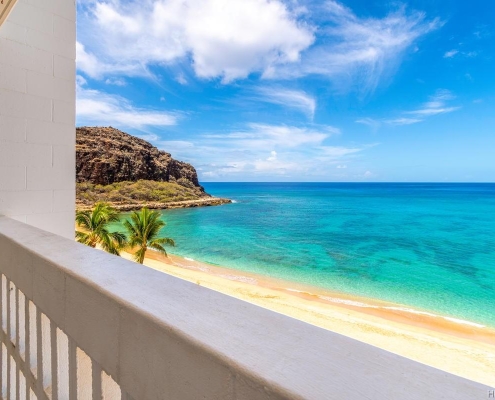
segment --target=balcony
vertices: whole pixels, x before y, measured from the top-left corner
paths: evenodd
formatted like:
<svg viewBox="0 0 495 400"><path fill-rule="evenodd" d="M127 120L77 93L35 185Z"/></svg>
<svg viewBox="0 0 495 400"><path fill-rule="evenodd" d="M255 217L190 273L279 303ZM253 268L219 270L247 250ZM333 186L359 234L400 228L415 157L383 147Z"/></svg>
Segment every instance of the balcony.
<svg viewBox="0 0 495 400"><path fill-rule="evenodd" d="M224 295L203 287L81 245L5 217L0 217L0 259L2 318L1 347L3 399L254 399L345 399L359 397L374 399L470 399L487 397L489 388L357 341Z"/></svg>
<svg viewBox="0 0 495 400"><path fill-rule="evenodd" d="M486 398L490 392L488 387L415 362L372 346L256 306L200 286L76 243L72 240L74 226L75 6L72 0L8 0L0 7L0 216L0 399L124 399L129 400L174 399L343 399L356 398L379 399L465 399Z"/></svg>

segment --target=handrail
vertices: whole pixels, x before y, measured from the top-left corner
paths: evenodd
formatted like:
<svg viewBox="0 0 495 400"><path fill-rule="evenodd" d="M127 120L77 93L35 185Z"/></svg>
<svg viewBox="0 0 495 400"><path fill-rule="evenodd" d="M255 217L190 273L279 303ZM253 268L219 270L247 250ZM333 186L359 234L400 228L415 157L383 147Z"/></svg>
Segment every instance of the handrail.
<svg viewBox="0 0 495 400"><path fill-rule="evenodd" d="M427 366L344 336L305 323L203 287L82 245L4 217L0 217L0 294L2 321L0 353L2 398L16 398L15 394L31 391L40 399L181 399L338 399L357 398L380 399L462 399L487 397L488 387Z"/></svg>

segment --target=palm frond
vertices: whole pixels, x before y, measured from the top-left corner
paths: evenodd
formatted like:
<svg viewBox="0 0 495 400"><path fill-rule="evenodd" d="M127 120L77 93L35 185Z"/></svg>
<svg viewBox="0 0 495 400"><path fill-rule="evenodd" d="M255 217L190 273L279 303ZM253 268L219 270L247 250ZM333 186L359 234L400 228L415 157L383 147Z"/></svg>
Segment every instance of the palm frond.
<svg viewBox="0 0 495 400"><path fill-rule="evenodd" d="M119 213L109 205L105 203L96 203L93 209L89 211L80 211L76 212L76 223L82 230L76 232L76 240L81 243L94 247L98 244L106 251L112 254L119 255L119 250L122 249L127 241L124 233L116 232L110 232L108 228L110 224L119 221Z"/></svg>
<svg viewBox="0 0 495 400"><path fill-rule="evenodd" d="M142 210L132 212L129 218L123 223L128 235L128 245L132 247L137 247L137 250L134 256L135 260L142 263L143 261L148 247L153 248L165 254L166 252L162 245L166 244L171 245L175 245L172 239L166 238L158 238L162 229L166 224L161 218L161 214L159 212L145 208L140 209Z"/></svg>
<svg viewBox="0 0 495 400"><path fill-rule="evenodd" d="M90 211L78 211L76 214L76 224L82 228L87 230L91 230L92 226L91 221L91 215Z"/></svg>
<svg viewBox="0 0 495 400"><path fill-rule="evenodd" d="M150 244L151 246L151 243L156 243L162 245L167 244L165 245L175 246L175 242L173 239L169 238L156 238L158 239L154 239Z"/></svg>
<svg viewBox="0 0 495 400"><path fill-rule="evenodd" d="M167 256L167 253L164 247L157 243L152 243L154 244L149 244L149 247Z"/></svg>
<svg viewBox="0 0 495 400"><path fill-rule="evenodd" d="M142 264L143 264L144 259L146 251L146 248L142 247L143 248L139 248L134 255L134 260L139 263Z"/></svg>
<svg viewBox="0 0 495 400"><path fill-rule="evenodd" d="M127 237L124 233L120 232L113 232L109 234L112 239L117 245L118 248L121 249L127 246Z"/></svg>
<svg viewBox="0 0 495 400"><path fill-rule="evenodd" d="M87 233L79 231L76 231L75 233L76 241L83 244L87 244L89 237L89 236Z"/></svg>

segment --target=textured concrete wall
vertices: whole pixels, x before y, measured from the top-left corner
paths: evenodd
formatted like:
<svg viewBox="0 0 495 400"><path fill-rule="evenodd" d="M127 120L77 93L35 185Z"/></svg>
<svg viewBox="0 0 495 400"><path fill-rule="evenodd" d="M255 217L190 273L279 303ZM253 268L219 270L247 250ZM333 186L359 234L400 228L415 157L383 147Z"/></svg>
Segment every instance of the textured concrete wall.
<svg viewBox="0 0 495 400"><path fill-rule="evenodd" d="M75 198L75 48L76 36L74 0L18 0L11 12L0 27L0 213L51 232L68 237L73 237L73 221Z"/></svg>
<svg viewBox="0 0 495 400"><path fill-rule="evenodd" d="M124 392L136 400L160 399L195 400L335 399L412 400L462 400L487 398L490 388L427 366L344 336L337 334L160 272L30 227L0 216L0 272L14 283L18 289L99 366L111 376Z"/></svg>

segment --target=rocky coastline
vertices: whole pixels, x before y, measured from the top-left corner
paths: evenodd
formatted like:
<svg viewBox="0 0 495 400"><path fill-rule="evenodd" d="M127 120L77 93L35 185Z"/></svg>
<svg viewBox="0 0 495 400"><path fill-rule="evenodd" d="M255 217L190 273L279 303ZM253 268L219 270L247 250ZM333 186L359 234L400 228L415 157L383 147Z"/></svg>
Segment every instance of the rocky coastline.
<svg viewBox="0 0 495 400"><path fill-rule="evenodd" d="M109 202L105 202L107 203L117 210L123 212L136 211L144 207L151 209L162 210L166 209L189 208L201 207L216 206L232 203L232 200L223 198L211 197L202 198L191 200L178 201L164 202L149 202L131 203ZM78 202L76 202L77 210L87 210L92 208L92 206Z"/></svg>
<svg viewBox="0 0 495 400"><path fill-rule="evenodd" d="M167 152L160 150L144 140L112 127L77 127L76 132L76 207L81 210L92 208L96 202L106 202L121 211L131 211L146 207L152 209L163 209L214 206L231 203L231 200L213 197L206 192L199 182L196 169L190 164L175 159Z"/></svg>

